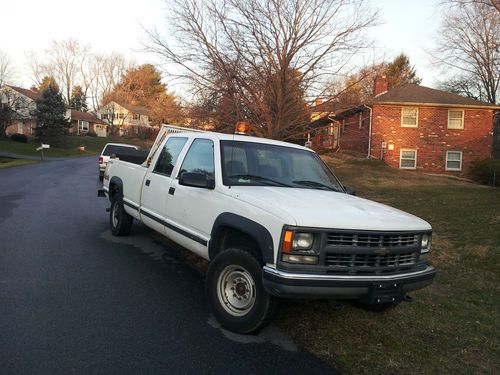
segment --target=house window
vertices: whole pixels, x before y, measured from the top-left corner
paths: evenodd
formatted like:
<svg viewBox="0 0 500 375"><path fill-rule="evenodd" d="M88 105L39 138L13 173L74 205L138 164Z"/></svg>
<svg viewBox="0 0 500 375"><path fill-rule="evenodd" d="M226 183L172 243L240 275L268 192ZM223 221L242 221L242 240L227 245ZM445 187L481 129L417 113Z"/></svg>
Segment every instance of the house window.
<svg viewBox="0 0 500 375"><path fill-rule="evenodd" d="M80 131L89 131L89 122L87 121L82 121L82 120L79 122L80 126Z"/></svg>
<svg viewBox="0 0 500 375"><path fill-rule="evenodd" d="M349 125L348 121L346 121L345 117L343 120L342 126L342 130L344 133L348 131L349 127Z"/></svg>
<svg viewBox="0 0 500 375"><path fill-rule="evenodd" d="M464 127L464 111L462 110L449 110L448 113L448 129L463 129Z"/></svg>
<svg viewBox="0 0 500 375"><path fill-rule="evenodd" d="M461 171L462 169L462 152L458 151L447 151L446 154L446 171Z"/></svg>
<svg viewBox="0 0 500 375"><path fill-rule="evenodd" d="M359 112L359 129L363 129L365 126L364 112Z"/></svg>
<svg viewBox="0 0 500 375"><path fill-rule="evenodd" d="M403 169L416 169L417 150L413 149L401 149L400 152L400 168Z"/></svg>
<svg viewBox="0 0 500 375"><path fill-rule="evenodd" d="M149 121L149 116L145 115L144 117L143 115L143 118L145 122Z"/></svg>
<svg viewBox="0 0 500 375"><path fill-rule="evenodd" d="M133 120L139 120L140 116L138 113L134 113L133 116Z"/></svg>
<svg viewBox="0 0 500 375"><path fill-rule="evenodd" d="M414 107L403 107L402 109L401 126L404 127L418 127L418 108Z"/></svg>
<svg viewBox="0 0 500 375"><path fill-rule="evenodd" d="M106 120L108 119L108 114L107 113L103 113L101 116L101 119Z"/></svg>
<svg viewBox="0 0 500 375"><path fill-rule="evenodd" d="M120 119L124 119L125 118L125 114L123 113L119 113L118 118Z"/></svg>

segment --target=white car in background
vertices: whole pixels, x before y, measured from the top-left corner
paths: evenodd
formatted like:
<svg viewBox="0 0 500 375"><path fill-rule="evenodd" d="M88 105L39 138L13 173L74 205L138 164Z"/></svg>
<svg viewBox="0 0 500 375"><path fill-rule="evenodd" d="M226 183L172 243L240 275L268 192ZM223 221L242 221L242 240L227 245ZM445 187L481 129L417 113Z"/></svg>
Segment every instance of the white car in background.
<svg viewBox="0 0 500 375"><path fill-rule="evenodd" d="M140 149L136 146L128 144L114 143L107 143L104 147L99 157L99 162L98 160L99 168L99 178L102 182L103 178L107 163L112 155L118 154L123 151L132 150L130 149L136 150Z"/></svg>

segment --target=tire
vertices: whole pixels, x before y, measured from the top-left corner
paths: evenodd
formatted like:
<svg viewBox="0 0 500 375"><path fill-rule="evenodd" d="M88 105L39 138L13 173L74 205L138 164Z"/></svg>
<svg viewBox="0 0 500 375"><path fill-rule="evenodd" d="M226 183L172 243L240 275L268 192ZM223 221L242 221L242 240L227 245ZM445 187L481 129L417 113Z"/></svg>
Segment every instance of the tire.
<svg viewBox="0 0 500 375"><path fill-rule="evenodd" d="M272 296L265 291L262 282L262 266L255 256L249 252L239 249L228 249L217 255L210 263L206 279L206 292L210 308L214 316L221 326L233 332L245 334L256 331L270 323L272 319L274 303Z"/></svg>
<svg viewBox="0 0 500 375"><path fill-rule="evenodd" d="M114 236L126 236L130 234L133 217L126 213L123 204L123 198L121 195L117 195L112 198L110 213L110 225L111 231Z"/></svg>

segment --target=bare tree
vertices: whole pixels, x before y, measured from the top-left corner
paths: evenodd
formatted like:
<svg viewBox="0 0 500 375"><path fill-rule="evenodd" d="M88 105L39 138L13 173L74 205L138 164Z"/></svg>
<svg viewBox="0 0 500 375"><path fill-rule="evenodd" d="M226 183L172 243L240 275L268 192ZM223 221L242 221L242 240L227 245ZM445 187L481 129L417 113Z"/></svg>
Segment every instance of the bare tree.
<svg viewBox="0 0 500 375"><path fill-rule="evenodd" d="M116 53L112 53L108 55L95 55L90 66L91 75L94 77L91 82L89 88L89 96L93 109L97 110L101 104L107 104L101 102L103 97L108 97L109 95L120 81L121 78L129 68L133 67L133 64L127 62L123 55Z"/></svg>
<svg viewBox="0 0 500 375"><path fill-rule="evenodd" d="M443 90L474 99L479 100L486 100L484 91L483 87L480 82L473 78L469 75L459 75L448 79L443 80L438 83L439 88Z"/></svg>
<svg viewBox="0 0 500 375"><path fill-rule="evenodd" d="M89 46L83 45L78 41L74 39L68 39L66 40L53 40L50 46L45 52L45 59L41 59L38 53L32 51L27 54L29 69L31 73L33 81L38 85L45 76L50 76L54 78L59 86L67 105L71 96L71 92L74 86L81 85L86 95L94 78L92 71L89 67L89 63L91 55L91 51Z"/></svg>
<svg viewBox="0 0 500 375"><path fill-rule="evenodd" d="M71 96L71 92L73 87L80 78L81 68L83 65L87 54L88 48L80 45L78 41L74 39L68 39L59 41L53 40L47 52L49 60L45 68L55 77L61 88L67 104L68 104Z"/></svg>
<svg viewBox="0 0 500 375"><path fill-rule="evenodd" d="M16 72L11 59L9 55L5 52L1 50L0 51L0 87L1 87L5 84L10 83L15 77Z"/></svg>
<svg viewBox="0 0 500 375"><path fill-rule="evenodd" d="M485 5L489 7L493 7L494 8L499 12L500 12L500 0L445 0L441 2L442 4L451 3L455 3L459 5L477 3Z"/></svg>
<svg viewBox="0 0 500 375"><path fill-rule="evenodd" d="M304 94L316 90L324 82L323 78L340 70L355 53L367 43L361 32L374 23L378 13L369 9L365 0L174 0L168 2L174 24L171 37L165 37L155 30L148 30L149 41L145 48L161 56L166 64L173 64L181 68L180 77L188 79L198 93L202 91L218 103L225 103L223 109L232 108L231 113L239 119L247 119L253 122L256 135L282 139L294 138L301 132L308 116L304 116ZM216 105L215 114L221 114Z"/></svg>
<svg viewBox="0 0 500 375"><path fill-rule="evenodd" d="M483 89L476 94L479 98L484 91L484 100L495 104L499 97L500 71L500 20L497 1L475 0L450 0L443 3L444 10L443 21L439 34L439 42L438 47L433 56L439 64L452 69L456 76L460 76L462 82L478 82ZM468 89L475 91L473 86Z"/></svg>

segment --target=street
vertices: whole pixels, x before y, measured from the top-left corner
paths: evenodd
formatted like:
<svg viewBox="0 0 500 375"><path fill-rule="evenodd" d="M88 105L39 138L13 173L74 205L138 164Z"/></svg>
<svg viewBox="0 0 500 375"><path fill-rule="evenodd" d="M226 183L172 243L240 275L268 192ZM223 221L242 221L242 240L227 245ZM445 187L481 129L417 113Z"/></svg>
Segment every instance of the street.
<svg viewBox="0 0 500 375"><path fill-rule="evenodd" d="M81 157L0 170L0 373L5 374L184 373L335 373L334 369L300 349L282 331L272 325L255 336L241 336L222 330L210 315L204 294L204 277L158 239L145 227L135 222L130 237L114 238L109 231L107 207L110 201L96 196L99 185L96 157Z"/></svg>

